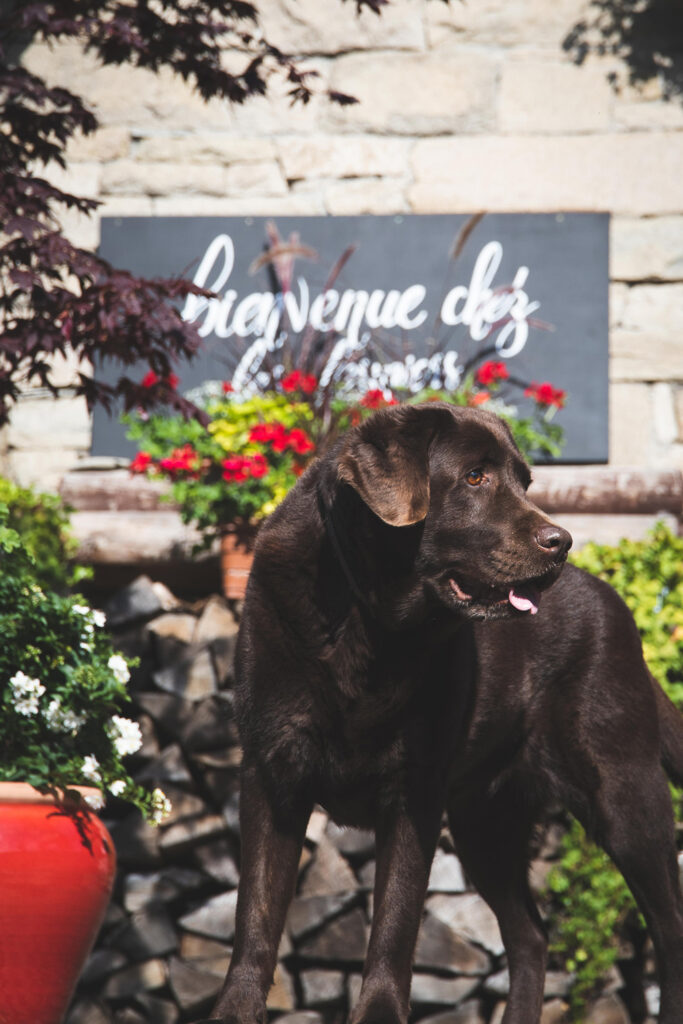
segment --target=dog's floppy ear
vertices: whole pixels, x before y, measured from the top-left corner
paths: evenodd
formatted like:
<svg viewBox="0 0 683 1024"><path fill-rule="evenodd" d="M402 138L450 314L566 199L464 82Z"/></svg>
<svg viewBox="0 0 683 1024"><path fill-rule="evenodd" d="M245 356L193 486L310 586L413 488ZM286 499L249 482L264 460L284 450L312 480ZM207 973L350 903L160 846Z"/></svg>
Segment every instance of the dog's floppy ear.
<svg viewBox="0 0 683 1024"><path fill-rule="evenodd" d="M438 409L431 406L395 406L380 411L349 434L338 459L338 478L353 487L372 511L390 526L408 526L426 518L429 505L429 479L428 448L437 426Z"/></svg>

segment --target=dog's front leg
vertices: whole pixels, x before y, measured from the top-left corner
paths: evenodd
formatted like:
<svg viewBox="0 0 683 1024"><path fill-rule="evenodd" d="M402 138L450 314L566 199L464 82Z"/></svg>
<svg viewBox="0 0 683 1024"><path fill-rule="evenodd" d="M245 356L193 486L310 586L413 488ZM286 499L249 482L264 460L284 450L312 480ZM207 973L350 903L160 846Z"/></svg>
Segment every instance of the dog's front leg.
<svg viewBox="0 0 683 1024"><path fill-rule="evenodd" d="M377 828L377 854L373 920L359 1001L351 1017L352 1024L405 1024L408 1016L413 956L424 903L431 864L439 833L442 809L441 793L435 793L435 788L428 787L407 808L385 816Z"/></svg>
<svg viewBox="0 0 683 1024"><path fill-rule="evenodd" d="M223 987L212 1012L211 1021L222 1024L266 1024L266 998L273 978L279 943L288 907L294 891L302 846L311 807L305 800L297 801L287 808L286 813L278 813L260 778L257 767L244 766L242 770L240 806L241 847L241 874L238 892L235 936L231 964Z"/></svg>

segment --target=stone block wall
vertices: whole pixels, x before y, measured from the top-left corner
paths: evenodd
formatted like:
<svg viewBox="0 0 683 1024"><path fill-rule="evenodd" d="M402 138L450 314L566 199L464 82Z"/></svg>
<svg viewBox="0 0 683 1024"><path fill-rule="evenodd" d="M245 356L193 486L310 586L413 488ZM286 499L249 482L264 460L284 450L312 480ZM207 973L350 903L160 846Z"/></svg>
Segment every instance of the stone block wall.
<svg viewBox="0 0 683 1024"><path fill-rule="evenodd" d="M611 213L611 323L610 462L662 468L683 467L683 106L679 97L667 101L661 80L654 78L637 87L627 84L623 66L615 58L590 56L578 67L562 47L575 24L595 12L589 0L479 0L475 3L393 0L381 18L338 0L264 0L259 4L264 32L276 46L303 57L322 85L356 95L360 104L339 109L318 96L306 107L290 107L284 83L274 79L271 95L234 108L216 101L206 104L178 79L136 69L99 68L74 45L27 47L25 65L89 98L103 123L97 135L72 143L68 171L50 172L67 190L101 199L100 213L110 215L281 215L506 211L607 211ZM86 452L90 425L85 408L67 397L57 406L45 406L39 394L22 401L4 438L5 466L18 478L54 487L62 471ZM98 219L72 216L65 225L74 241L93 248L99 241ZM609 82L612 74L622 83L618 92Z"/></svg>

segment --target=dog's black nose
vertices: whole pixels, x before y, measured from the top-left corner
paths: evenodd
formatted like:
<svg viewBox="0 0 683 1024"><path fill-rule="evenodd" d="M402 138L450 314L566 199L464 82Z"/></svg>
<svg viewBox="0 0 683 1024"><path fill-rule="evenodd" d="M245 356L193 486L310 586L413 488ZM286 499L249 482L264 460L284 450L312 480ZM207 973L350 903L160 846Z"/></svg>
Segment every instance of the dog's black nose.
<svg viewBox="0 0 683 1024"><path fill-rule="evenodd" d="M539 528L536 534L536 540L539 546L553 555L557 558L562 558L566 556L572 545L572 538L568 531L552 523L547 523Z"/></svg>

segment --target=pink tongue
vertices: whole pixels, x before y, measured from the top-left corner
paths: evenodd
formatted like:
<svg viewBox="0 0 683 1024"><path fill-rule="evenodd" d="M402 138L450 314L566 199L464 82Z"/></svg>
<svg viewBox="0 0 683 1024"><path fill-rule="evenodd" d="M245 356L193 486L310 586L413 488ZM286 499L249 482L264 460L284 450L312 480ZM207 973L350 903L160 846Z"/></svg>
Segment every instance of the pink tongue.
<svg viewBox="0 0 683 1024"><path fill-rule="evenodd" d="M537 614L538 611L538 607L533 598L529 596L516 593L512 588L509 593L509 602L518 610L524 612L529 612L533 615Z"/></svg>

